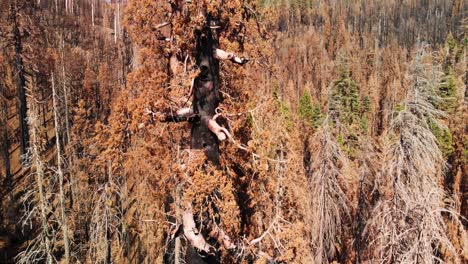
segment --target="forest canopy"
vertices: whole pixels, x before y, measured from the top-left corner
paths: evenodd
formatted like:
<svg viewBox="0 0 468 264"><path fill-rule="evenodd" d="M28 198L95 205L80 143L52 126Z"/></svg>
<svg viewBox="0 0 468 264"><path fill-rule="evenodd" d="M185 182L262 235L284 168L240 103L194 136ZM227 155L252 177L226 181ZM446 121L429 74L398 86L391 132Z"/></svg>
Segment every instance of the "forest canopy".
<svg viewBox="0 0 468 264"><path fill-rule="evenodd" d="M468 24L464 0L355 1L269 0L83 0L0 0L0 263L403 263L464 263L468 261L468 199L467 66Z"/></svg>

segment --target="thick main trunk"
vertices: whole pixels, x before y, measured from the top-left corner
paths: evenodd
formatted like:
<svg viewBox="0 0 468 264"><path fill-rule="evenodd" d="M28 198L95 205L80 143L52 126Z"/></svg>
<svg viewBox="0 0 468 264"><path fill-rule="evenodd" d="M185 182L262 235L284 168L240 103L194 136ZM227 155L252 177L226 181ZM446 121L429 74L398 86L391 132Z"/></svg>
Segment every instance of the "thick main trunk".
<svg viewBox="0 0 468 264"><path fill-rule="evenodd" d="M215 58L213 52L218 47L218 42L213 36L210 29L206 28L198 37L197 50L197 65L200 69L200 73L195 80L193 90L193 112L200 117L193 122L191 134L192 138L191 144L193 149L202 149L204 150L208 160L215 164L219 164L219 142L217 136L208 128L208 123L202 121L211 119L215 115L215 111L219 104L220 99L219 94L219 62Z"/></svg>
<svg viewBox="0 0 468 264"><path fill-rule="evenodd" d="M203 150L208 161L214 165L219 165L220 153L218 142L231 138L229 131L216 122L218 115L216 111L220 103L219 86L219 60L229 60L235 63L242 65L248 62L247 58L239 57L233 53L219 49L216 28L219 28L216 21L208 16L207 24L203 30L197 33L197 40L195 53L196 64L200 71L198 75L193 81L190 93L193 99L191 108L186 107L166 114L156 113L149 110L146 111L161 122L175 122L188 121L192 123L191 138L191 148ZM220 263L215 253L215 248L209 244L201 232L197 230L191 202L186 203L182 216L183 233L188 243L185 255L186 259L190 259L191 263ZM233 250L237 248L236 244L232 242L229 236L216 223L212 223L208 236L215 240L226 249ZM178 72L177 59L173 53L168 62L168 72L174 74ZM176 239L174 252L177 264L180 260L180 241ZM208 255L204 258L199 257L196 250ZM157 27L170 26L167 22ZM180 211L182 208L177 207Z"/></svg>
<svg viewBox="0 0 468 264"><path fill-rule="evenodd" d="M211 29L207 27L199 35L197 41L197 55L196 53L197 65L200 70L200 74L195 78L193 86L193 94L192 111L182 111L194 115L192 122L191 139L191 147L194 149L203 149L208 161L216 165L219 164L219 143L217 135L210 129L209 120L212 120L220 101L218 89L219 89L219 64L213 53L218 44L216 39L212 35ZM214 248L208 244L202 234L197 231L192 210L192 206L190 201L186 206L183 216L183 228L184 234L189 243L186 258L189 257L191 262L196 263L209 263L209 261L190 253L195 253L193 248L210 254L214 252ZM218 263L217 259L214 263Z"/></svg>

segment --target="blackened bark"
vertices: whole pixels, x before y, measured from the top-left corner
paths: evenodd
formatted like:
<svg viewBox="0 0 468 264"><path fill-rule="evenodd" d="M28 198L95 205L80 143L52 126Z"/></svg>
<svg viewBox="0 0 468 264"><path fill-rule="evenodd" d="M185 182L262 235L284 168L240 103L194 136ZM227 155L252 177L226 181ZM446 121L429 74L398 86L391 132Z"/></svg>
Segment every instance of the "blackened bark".
<svg viewBox="0 0 468 264"><path fill-rule="evenodd" d="M379 106L378 108L379 110L377 114L377 129L376 133L378 136L382 135L386 127L387 119L386 113L387 107L387 87L388 83L389 82L385 81L380 92L379 101Z"/></svg>
<svg viewBox="0 0 468 264"><path fill-rule="evenodd" d="M8 136L8 128L7 124L8 120L7 110L8 108L8 104L6 100L1 104L0 123L1 128L0 133L0 138L1 154L5 171L5 176L4 185L6 190L9 191L11 190L11 184L12 180L11 176L10 159L9 152L10 142Z"/></svg>
<svg viewBox="0 0 468 264"><path fill-rule="evenodd" d="M216 32L210 26L216 25L216 21L208 19L206 27L198 34L197 39L196 53L197 65L200 69L200 73L195 79L193 91L193 108L194 114L200 117L193 121L191 136L192 137L191 144L193 149L203 149L209 161L215 164L219 164L219 142L215 134L210 131L203 120L210 119L215 115L215 111L218 106L220 101L219 90L219 62L214 57L213 51L218 47L218 41L216 37Z"/></svg>
<svg viewBox="0 0 468 264"><path fill-rule="evenodd" d="M44 129L47 129L47 114L48 110L47 106L48 102L45 93L45 89L43 88L39 90L41 91L42 108L42 125ZM45 141L48 142L49 142L48 133L44 133Z"/></svg>
<svg viewBox="0 0 468 264"><path fill-rule="evenodd" d="M363 240L363 234L365 226L365 213L364 213L366 206L366 202L364 186L364 180L365 179L361 178L359 184L358 204L357 213L357 223L355 227L354 235L355 241L354 245L355 255L354 263L361 263L361 255Z"/></svg>
<svg viewBox="0 0 468 264"><path fill-rule="evenodd" d="M12 2L10 6L10 11L12 27L12 31L14 39L15 55L16 82L17 94L17 104L19 112L20 143L20 150L22 155L26 154L28 148L29 142L29 136L27 120L27 107L25 87L26 83L25 78L24 64L22 58L22 42L19 30L17 18L17 12L15 2Z"/></svg>

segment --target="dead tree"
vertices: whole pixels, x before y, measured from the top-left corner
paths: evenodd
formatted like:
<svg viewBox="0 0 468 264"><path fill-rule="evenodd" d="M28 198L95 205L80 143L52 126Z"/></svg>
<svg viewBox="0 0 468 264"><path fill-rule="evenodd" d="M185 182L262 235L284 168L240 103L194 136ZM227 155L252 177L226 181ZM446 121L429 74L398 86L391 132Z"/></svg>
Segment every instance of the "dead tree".
<svg viewBox="0 0 468 264"><path fill-rule="evenodd" d="M8 192L11 188L11 181L12 181L9 147L10 149L10 144L8 126L8 100L13 99L14 95L9 93L6 87L4 87L0 84L0 127L1 125L0 132L0 149L4 167L5 179L4 184Z"/></svg>
<svg viewBox="0 0 468 264"><path fill-rule="evenodd" d="M28 186L22 199L24 207L24 214L22 221L22 226L31 226L32 221L40 223L38 233L35 238L32 239L28 245L16 258L17 263L33 263L39 260L44 261L44 263L50 264L54 262L53 252L54 250L55 230L50 224L51 211L52 206L47 199L51 196L48 186L47 170L43 155L43 147L41 143L39 114L37 102L33 97L30 113L28 120L30 125L32 138L30 152L30 164L32 169L31 176L34 176L34 181L32 185Z"/></svg>
<svg viewBox="0 0 468 264"><path fill-rule="evenodd" d="M11 182L12 180L10 160L10 142L8 130L8 101L0 99L0 127L1 125L0 134L0 144L2 160L5 167L5 178L4 183L6 191L9 192L11 189Z"/></svg>
<svg viewBox="0 0 468 264"><path fill-rule="evenodd" d="M59 178L59 186L60 212L61 226L63 235L63 239L65 254L65 263L70 263L70 248L69 235L68 222L67 218L66 213L64 185L64 173L62 169L63 164L62 149L58 116L58 106L56 90L55 91L54 76L52 72L52 78L51 82L52 90L52 98L53 102L54 118L56 144L57 160L57 174Z"/></svg>
<svg viewBox="0 0 468 264"><path fill-rule="evenodd" d="M377 187L382 196L373 211L371 218L368 223L368 234L375 237L371 245L375 249L374 258L385 263L437 263L445 261L440 258L452 258L447 262L456 263L460 262L455 248L447 235L448 226L444 218L444 214L455 219L459 218L453 208L453 201L444 192L440 185L445 163L442 153L437 143L437 139L430 128L430 122L443 125L438 119L446 114L434 106L442 99L435 93L441 73L437 66L431 65L425 49L421 49L416 55L413 64L412 85L404 102L404 109L393 118L387 137L386 165L377 179Z"/></svg>
<svg viewBox="0 0 468 264"><path fill-rule="evenodd" d="M313 157L312 167L310 171L309 179L310 189L314 197L311 202L312 209L315 213L312 219L311 229L314 234L312 241L313 252L316 263L328 263L337 256L338 250L333 242L343 236L343 224L349 215L348 202L344 191L340 184L345 174L352 174L348 161L341 152L338 145L332 135L328 123L327 117L320 130L313 141L317 145L310 149L316 149L315 157Z"/></svg>
<svg viewBox="0 0 468 264"><path fill-rule="evenodd" d="M27 119L26 85L24 65L22 57L23 46L19 28L17 10L17 6L16 1L12 1L10 5L10 18L14 43L15 57L16 80L17 96L17 103L19 114L20 141L20 145L21 155L25 155L27 151L29 142L29 137Z"/></svg>
<svg viewBox="0 0 468 264"><path fill-rule="evenodd" d="M2 186L3 187L2 192L6 192L1 196L2 201L5 201L7 196L7 192L11 197L12 181L11 167L10 163L9 148L10 142L9 144L8 125L8 118L7 114L8 106L8 101L0 97L0 155L3 162L4 163L0 163L4 166L4 171L0 171L0 179L4 178L3 179ZM3 212L0 212L0 224L4 224ZM0 82L0 94L1 96L2 85Z"/></svg>
<svg viewBox="0 0 468 264"><path fill-rule="evenodd" d="M175 114L163 115L160 121L167 122L173 122L188 121L192 123L191 138L191 145L192 149L202 149L206 155L208 160L215 164L219 164L219 142L224 140L230 137L228 130L218 124L216 111L221 100L220 96L219 87L220 80L219 75L219 60L228 60L241 65L247 63L248 59L236 56L235 54L219 49L219 45L217 37L219 28L215 19L207 18L207 26L197 34L196 57L196 63L200 72L193 82L192 92L192 107L179 109Z"/></svg>
<svg viewBox="0 0 468 264"><path fill-rule="evenodd" d="M61 49L61 59L62 81L63 98L64 104L65 118L65 122L66 140L63 140L64 144L69 144L71 140L70 131L69 107L69 88L66 81L65 58L65 42L62 34ZM68 172L69 177L69 181L70 197L71 204L73 204L73 198L75 195L74 180L71 171ZM70 167L72 163L73 165L72 155L68 155L68 154L73 151L69 149L64 148L64 154L68 156L68 163Z"/></svg>
<svg viewBox="0 0 468 264"><path fill-rule="evenodd" d="M187 121L192 124L191 133L191 148L204 151L207 161L218 167L220 156L219 143L231 137L228 130L220 125L216 120L218 116L216 112L221 100L219 89L220 85L219 60L229 60L235 63L242 65L248 62L248 59L237 56L231 52L227 52L219 48L218 36L220 32L220 27L218 24L218 20L207 15L205 27L196 33L195 58L199 73L193 81L191 90L192 102L192 106L178 110L173 114L165 114L159 117L161 122L176 122ZM209 245L203 236L197 229L191 202L186 202L182 217L182 228L184 236L193 248L205 253L213 253L215 248ZM215 225L212 225L210 237L217 241L227 249L233 249L237 246L230 239L225 232ZM176 256L180 253L176 251Z"/></svg>

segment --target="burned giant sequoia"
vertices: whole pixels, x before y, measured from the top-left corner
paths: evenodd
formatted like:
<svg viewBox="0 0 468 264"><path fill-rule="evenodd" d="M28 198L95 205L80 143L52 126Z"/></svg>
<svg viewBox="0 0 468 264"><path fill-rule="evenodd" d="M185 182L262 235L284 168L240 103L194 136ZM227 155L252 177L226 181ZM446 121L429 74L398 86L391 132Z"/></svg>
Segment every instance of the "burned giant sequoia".
<svg viewBox="0 0 468 264"><path fill-rule="evenodd" d="M213 57L213 51L217 48L218 44L216 37L216 25L215 21L209 21L211 28L206 27L197 35L197 64L200 70L200 74L194 79L193 96L193 112L199 116L193 123L192 128L192 148L197 149L204 149L209 160L215 163L219 162L219 151L218 140L216 136L210 129L210 124L213 125L213 117L220 101L219 88L219 62ZM219 140L223 139L221 134Z"/></svg>
<svg viewBox="0 0 468 264"><path fill-rule="evenodd" d="M219 85L220 81L219 72L219 60L228 60L241 65L247 63L248 59L236 56L235 54L220 49L218 38L220 27L216 19L207 18L206 26L200 31L196 33L197 44L196 45L196 64L199 69L199 75L194 79L191 93L193 99L191 108L183 108L178 110L175 115L165 115L161 120L165 122L173 122L188 121L192 123L191 140L191 145L192 149L203 149L207 157L207 159L215 164L219 164L219 142L224 140L230 137L228 130L219 125L216 120L218 116L216 111L221 100L219 92Z"/></svg>
<svg viewBox="0 0 468 264"><path fill-rule="evenodd" d="M180 109L174 114L163 115L160 120L164 122L176 122L187 121L192 124L191 133L191 149L201 150L205 153L207 161L219 167L220 152L219 147L219 142L225 140L231 137L227 129L221 126L216 120L219 116L217 111L221 98L219 90L220 83L219 60L228 60L241 65L247 63L248 59L239 57L232 53L220 49L218 36L221 30L218 20L207 16L205 25L202 29L195 33L196 39L195 51L196 65L199 71L198 75L194 79L192 83L191 93L192 99L192 106ZM218 263L217 257L212 257L216 253L214 248L208 244L202 234L197 231L194 215L191 202L187 202L185 205L182 222L183 233L189 244L187 248L186 259L193 259L197 251L204 254L208 254L209 257L203 258L210 263ZM207 225L211 227L210 237L220 243L227 249L235 249L236 245L232 242L225 232L216 225Z"/></svg>

